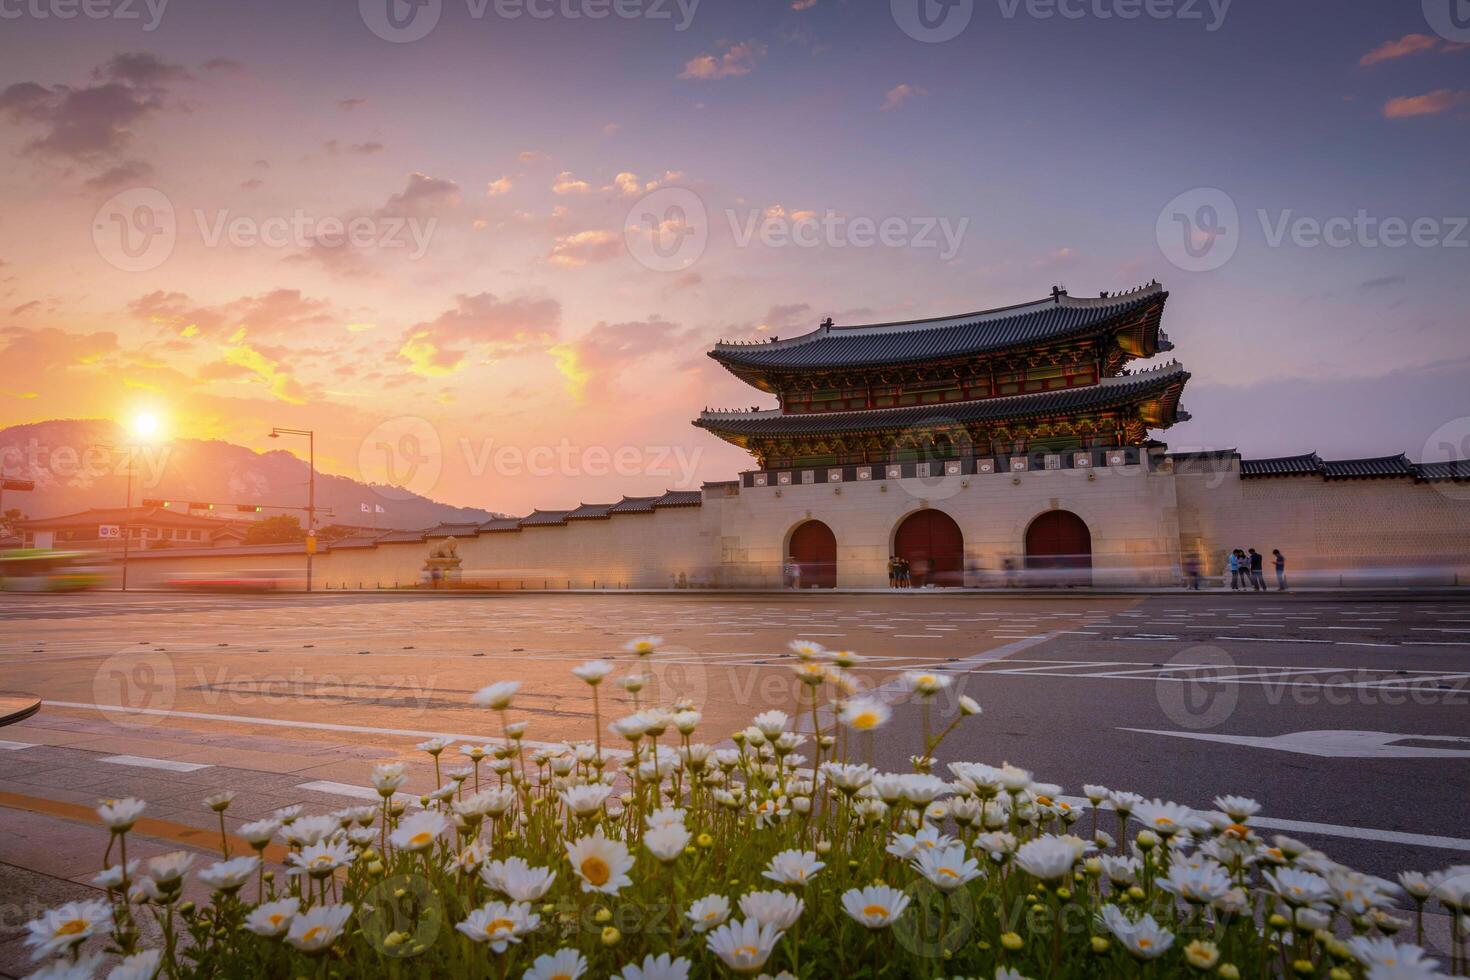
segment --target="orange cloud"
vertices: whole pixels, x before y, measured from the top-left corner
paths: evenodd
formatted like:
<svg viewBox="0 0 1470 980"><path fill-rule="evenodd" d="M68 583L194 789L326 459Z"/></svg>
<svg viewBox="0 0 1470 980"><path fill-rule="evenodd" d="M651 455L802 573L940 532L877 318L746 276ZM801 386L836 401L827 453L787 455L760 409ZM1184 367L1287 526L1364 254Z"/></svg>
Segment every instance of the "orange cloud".
<svg viewBox="0 0 1470 980"><path fill-rule="evenodd" d="M622 246L620 237L611 231L601 230L590 230L558 237L548 259L552 264L566 268L573 268L611 259L620 253Z"/></svg>
<svg viewBox="0 0 1470 980"><path fill-rule="evenodd" d="M1441 39L1423 34L1408 34L1397 40L1387 41L1360 57L1359 65L1365 67L1371 66L1382 62L1415 55L1435 50L1441 43Z"/></svg>
<svg viewBox="0 0 1470 980"><path fill-rule="evenodd" d="M753 71L756 62L766 54L766 47L758 41L752 40L728 45L722 54L703 53L688 61L680 78L688 80L708 81L743 76Z"/></svg>
<svg viewBox="0 0 1470 980"><path fill-rule="evenodd" d="M1409 118L1430 115L1437 115L1453 109L1470 101L1470 92L1442 89L1419 96L1394 98L1385 104L1383 111L1384 116L1389 119Z"/></svg>

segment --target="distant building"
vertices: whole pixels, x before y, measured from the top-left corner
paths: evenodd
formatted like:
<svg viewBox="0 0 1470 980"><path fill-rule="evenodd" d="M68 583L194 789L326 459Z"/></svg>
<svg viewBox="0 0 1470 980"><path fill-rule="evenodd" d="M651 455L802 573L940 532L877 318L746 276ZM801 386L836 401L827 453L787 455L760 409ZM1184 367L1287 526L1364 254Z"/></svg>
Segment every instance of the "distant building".
<svg viewBox="0 0 1470 980"><path fill-rule="evenodd" d="M129 511L123 508L94 508L78 513L48 518L16 521L14 527L21 537L21 547L109 551L123 549L123 534L128 535L130 548L138 551L160 548L198 548L240 544L245 538L250 522L203 517L159 507L136 507Z"/></svg>

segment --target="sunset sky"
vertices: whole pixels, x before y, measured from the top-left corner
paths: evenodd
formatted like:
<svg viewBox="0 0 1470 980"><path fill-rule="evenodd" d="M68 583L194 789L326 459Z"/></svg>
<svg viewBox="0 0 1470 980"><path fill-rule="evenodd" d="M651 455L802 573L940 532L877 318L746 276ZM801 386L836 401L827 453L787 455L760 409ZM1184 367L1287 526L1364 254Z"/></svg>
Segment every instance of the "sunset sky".
<svg viewBox="0 0 1470 980"><path fill-rule="evenodd" d="M520 514L733 477L750 458L688 424L703 406L772 405L704 356L713 341L798 335L832 315L840 324L952 314L1040 298L1059 282L1080 296L1161 280L1171 292L1164 326L1194 377L1183 401L1195 419L1166 434L1173 449L1234 448L1258 456L1310 451L1338 457L1405 451L1418 460L1436 429L1470 425L1470 53L1414 2L1189 2L1198 18L1100 18L1128 0L1088 0L1079 17L1034 17L1034 4L979 0L963 33L928 44L901 30L903 0L702 0L626 0L626 9L669 16L570 18L599 0L556 0L550 17L500 17L495 0L445 0L427 37L391 44L369 28L388 0L129 1L134 17L57 19L53 0L24 0L0 24L0 426L55 418L160 416L174 436L218 438L265 450L272 425L315 429L321 469L368 480L385 478L384 456L411 444L433 457L410 488L447 502ZM1239 209L1232 259L1205 272L1182 269L1156 229L1172 199L1216 187ZM708 245L693 262L639 262L641 198L668 188L705 210ZM1421 242L1394 247L1359 229L1335 246L1277 230L1295 218L1354 220L1362 211L1371 222L1425 220ZM747 229L831 213L834 235L809 248L746 236ZM905 241L860 248L847 221L898 219ZM334 246L333 222L368 230L363 241Z"/></svg>

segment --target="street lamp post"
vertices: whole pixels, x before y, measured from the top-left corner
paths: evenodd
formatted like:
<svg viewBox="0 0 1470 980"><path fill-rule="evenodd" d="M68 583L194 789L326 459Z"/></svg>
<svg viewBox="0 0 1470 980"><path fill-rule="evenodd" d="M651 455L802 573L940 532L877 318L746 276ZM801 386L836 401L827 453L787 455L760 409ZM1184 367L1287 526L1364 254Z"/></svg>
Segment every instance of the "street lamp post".
<svg viewBox="0 0 1470 980"><path fill-rule="evenodd" d="M132 527L131 518L131 493L135 454L135 447L130 445L127 449L128 455L128 463L126 477L126 500L122 530L123 536L123 555L121 579L121 591L126 592L128 587L128 566L130 550L130 539Z"/></svg>
<svg viewBox="0 0 1470 980"><path fill-rule="evenodd" d="M312 576L315 540L314 473L314 431L308 430L274 427L268 437L277 438L283 435L305 436L308 440L309 453L308 506L307 510L308 520L306 552L306 591L312 591L313 580Z"/></svg>

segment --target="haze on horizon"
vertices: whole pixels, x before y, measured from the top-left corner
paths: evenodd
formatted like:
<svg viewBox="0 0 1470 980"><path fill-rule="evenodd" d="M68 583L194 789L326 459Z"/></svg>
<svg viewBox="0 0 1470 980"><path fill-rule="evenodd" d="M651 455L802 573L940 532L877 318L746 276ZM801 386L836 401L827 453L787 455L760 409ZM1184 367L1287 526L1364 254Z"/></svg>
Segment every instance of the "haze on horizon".
<svg viewBox="0 0 1470 980"><path fill-rule="evenodd" d="M266 439L273 425L315 430L319 468L371 482L396 479L443 502L518 514L730 478L751 459L688 424L703 406L773 405L704 356L714 341L796 336L830 316L843 323L931 317L1040 299L1057 283L1082 296L1160 279L1171 293L1163 325L1193 377L1183 402L1194 418L1164 436L1174 449L1238 448L1250 455L1431 456L1446 440L1470 452L1470 230L1470 42L1425 3L1157 3L1172 16L1114 17L1130 0L1050 3L979 0L953 39L914 38L914 0L624 1L638 16L568 16L612 6L595 0L530 4L543 18L508 0L430 0L438 21L413 41L385 19L390 0L327 3L96 2L109 16L56 17L63 0L5 5L0 40L0 427L57 418L132 419L151 412L172 435L305 453L305 446ZM1236 210L1229 260L1197 263L1168 236L1175 211L1198 217L1219 191ZM650 252L647 212L677 222L693 201L709 241L697 255ZM864 221L894 233L865 245ZM1419 230L1395 246L1393 222Z"/></svg>

